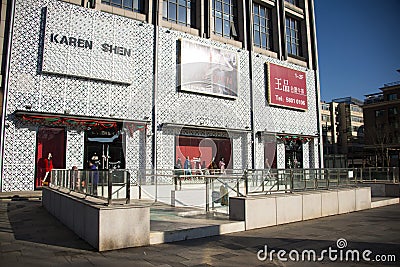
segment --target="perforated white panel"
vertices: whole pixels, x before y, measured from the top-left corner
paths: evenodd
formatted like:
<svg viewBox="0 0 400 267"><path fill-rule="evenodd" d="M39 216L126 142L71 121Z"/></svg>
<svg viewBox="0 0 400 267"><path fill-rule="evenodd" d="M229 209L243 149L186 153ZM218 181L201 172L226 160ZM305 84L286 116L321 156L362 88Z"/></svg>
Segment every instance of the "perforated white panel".
<svg viewBox="0 0 400 267"><path fill-rule="evenodd" d="M141 120L146 117L151 118L153 97L154 26L119 16L75 6L62 1L50 0L16 0L6 112L7 117L6 126L2 190L5 191L34 189L36 132L39 125L27 124L14 117L13 113L30 105L32 111L100 117L111 117L129 120ZM158 91L156 102L158 113L156 124L170 123L200 125L223 128L245 129L250 126L251 105L250 100L249 53L230 45L176 31L159 28ZM310 135L317 134L317 120L314 72L298 66L267 57L254 57L253 71L255 130ZM177 91L179 85L177 73L179 49L179 38L193 40L209 46L230 50L238 55L239 75L238 96L235 100L186 92ZM68 61L68 72L62 72L68 75L43 73L41 69L62 68L61 61L50 60L54 66L42 65L46 18L52 31L63 32L68 28L68 34L76 36L85 33L86 39L104 38L111 42L121 41L118 36L125 35L129 37L123 46L132 47L132 53L129 72L132 80L131 85L91 79L104 75L108 80L125 79L122 65L113 65L113 79L101 72L103 64L111 64L105 60L90 61L90 67L81 62L89 62L84 53L74 53L74 62ZM271 62L306 72L309 109L305 112L268 106L266 95L266 62ZM136 132L126 140L126 157L128 169L151 168L152 149L151 136L152 132L148 129L146 137L145 132ZM251 136L248 132L234 133L197 130L184 133L199 136L231 137L232 141L232 163L234 168L245 168L251 166ZM172 168L174 161L174 138L179 131L160 128L157 132L157 156L158 168ZM67 167L76 166L83 167L83 131L72 127L67 129L67 152L66 159ZM305 160L309 157L309 167L318 166L317 142L310 141L308 155L305 148ZM257 167L263 167L264 157L264 149L262 143L256 143L256 157ZM278 167L283 169L285 162L283 144L278 144ZM79 25L71 26L68 20L59 20L54 14L63 14L74 21L79 21ZM70 75L85 76L78 73L89 73L88 78L74 77ZM46 17L45 7L49 10L52 17ZM102 31L105 35L99 36Z"/></svg>
<svg viewBox="0 0 400 267"><path fill-rule="evenodd" d="M152 86L153 82L152 65L148 63L153 61L153 26L122 17L84 8L55 0L17 0L16 3L10 67L10 73L6 112L8 126L5 139L2 191L27 190L32 190L34 186L36 135L38 125L27 124L21 127L22 122L14 118L13 113L17 110L24 110L27 105L32 106L31 111L54 113L62 113L67 112L72 115L81 115L99 117L112 117L133 120L141 120L145 117L151 117L152 103ZM63 75L42 73L43 48L46 18L52 24L51 29L58 32L64 32L68 28L69 34L79 37L80 31L84 30L88 37L93 37L95 32L103 32L108 35L113 31L112 37L117 36L131 36L135 41L128 41L123 45L132 47L132 53L129 73L133 75L131 85L73 77ZM67 128L67 142L66 163L68 168L74 166L83 167L83 132L73 128ZM145 152L152 149L142 150L135 149L139 141L144 139L137 134L133 139L129 141L127 151L133 155L127 158L135 163L127 162L130 167L137 168L139 159L143 159ZM74 55L75 60L69 60L68 67L71 73L77 75L83 71L87 71L87 61L83 52ZM68 21L57 18L57 14L73 17L75 21L79 21L78 25L71 25ZM126 68L124 64L112 67L116 74L121 73L121 68ZM91 62L91 70L96 71L102 68L94 66L101 61ZM46 17L46 8L55 11L49 15L54 17ZM55 58L53 64L64 64ZM152 147L149 141L146 146ZM94 20L101 23L93 23Z"/></svg>

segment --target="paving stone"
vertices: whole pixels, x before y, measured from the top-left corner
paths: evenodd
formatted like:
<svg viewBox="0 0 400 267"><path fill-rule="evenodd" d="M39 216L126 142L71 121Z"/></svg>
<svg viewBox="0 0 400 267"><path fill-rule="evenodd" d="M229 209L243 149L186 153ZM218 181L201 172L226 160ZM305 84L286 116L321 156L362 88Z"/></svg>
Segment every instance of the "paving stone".
<svg viewBox="0 0 400 267"><path fill-rule="evenodd" d="M266 245L270 248L288 250L295 249L301 251L305 249L313 249L318 252L329 247L336 248L336 241L340 238L345 238L348 244L347 248L362 250L369 249L375 253L395 254L398 261L384 266L400 266L400 205L395 205L313 220L225 235L144 247L124 249L99 253L50 215L40 206L40 202L24 200L8 202L0 199L0 212L2 208L5 212L0 215L0 266L21 266L25 267L44 266L141 266L145 267L160 266L243 266L247 267L262 266L378 266L380 264L364 262L332 262L326 257L323 262L299 262L291 261L283 262L276 259L272 261L259 261L256 253ZM193 222L193 217L188 220Z"/></svg>

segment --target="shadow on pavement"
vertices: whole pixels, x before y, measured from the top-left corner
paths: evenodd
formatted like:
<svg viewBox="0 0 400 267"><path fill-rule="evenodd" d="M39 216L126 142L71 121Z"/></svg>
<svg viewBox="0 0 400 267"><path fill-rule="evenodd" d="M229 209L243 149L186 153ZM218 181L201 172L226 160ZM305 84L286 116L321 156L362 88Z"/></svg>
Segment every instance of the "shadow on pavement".
<svg viewBox="0 0 400 267"><path fill-rule="evenodd" d="M50 245L77 249L91 251L95 251L95 249L81 239L73 232L51 215L42 207L40 200L30 200L22 198L15 198L11 201L7 203L7 213L10 224L16 240L21 240L25 241Z"/></svg>

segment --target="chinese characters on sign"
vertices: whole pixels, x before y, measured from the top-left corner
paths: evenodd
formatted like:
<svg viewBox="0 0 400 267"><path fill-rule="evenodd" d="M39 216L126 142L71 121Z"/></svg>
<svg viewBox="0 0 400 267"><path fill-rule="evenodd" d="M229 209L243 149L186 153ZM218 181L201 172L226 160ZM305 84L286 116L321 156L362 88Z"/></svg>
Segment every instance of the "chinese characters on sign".
<svg viewBox="0 0 400 267"><path fill-rule="evenodd" d="M287 107L296 109L307 110L308 106L307 99L306 80L306 76L305 72L295 70L291 69L281 66L270 63L268 63L269 87L269 94L268 96L270 105L275 105Z"/></svg>

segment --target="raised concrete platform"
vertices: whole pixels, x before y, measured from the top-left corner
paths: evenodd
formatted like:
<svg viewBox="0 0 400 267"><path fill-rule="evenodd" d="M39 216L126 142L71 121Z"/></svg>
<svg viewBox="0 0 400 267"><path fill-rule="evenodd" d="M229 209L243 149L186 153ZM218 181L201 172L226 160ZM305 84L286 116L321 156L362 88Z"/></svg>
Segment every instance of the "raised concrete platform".
<svg viewBox="0 0 400 267"><path fill-rule="evenodd" d="M360 188L346 188L334 190L300 192L291 194L277 194L248 197L231 197L229 211L230 219L234 220L245 221L245 229L247 230L283 224L334 215L352 212L371 208L371 197L370 188L366 187Z"/></svg>
<svg viewBox="0 0 400 267"><path fill-rule="evenodd" d="M172 207L164 203L142 200L132 200L134 206L140 206L150 209L150 230L148 233L148 244L152 245L193 239L238 232L258 228L312 219L338 214L398 203L400 199L381 198L377 199L373 198L371 203L370 188L349 188L351 189L313 191L294 193L296 194L280 194L249 197L240 199L236 197L230 198L231 203L231 207L236 206L236 213L246 213L249 218L238 221L238 218L230 219L228 215L218 212L210 213L206 213L205 209L189 207ZM91 201L98 201L97 205L106 208L102 200L91 199ZM235 204L235 200L243 204L243 199L246 199L246 206ZM129 221L125 223L129 226ZM353 203L346 203L348 201Z"/></svg>
<svg viewBox="0 0 400 267"><path fill-rule="evenodd" d="M85 199L79 198L79 195L66 193L46 187L42 190L42 204L45 209L92 246L99 251L103 251L124 248L150 245L150 208L138 205L104 206L101 200L95 199Z"/></svg>
<svg viewBox="0 0 400 267"><path fill-rule="evenodd" d="M172 207L163 203L146 200L131 200L131 205L120 205L106 206L103 200L84 196L73 192L62 192L46 187L43 191L42 204L47 211L95 248L100 251L172 242L206 237L244 231L244 222L231 221L227 214L217 213L206 213L205 209L195 208L182 208Z"/></svg>

